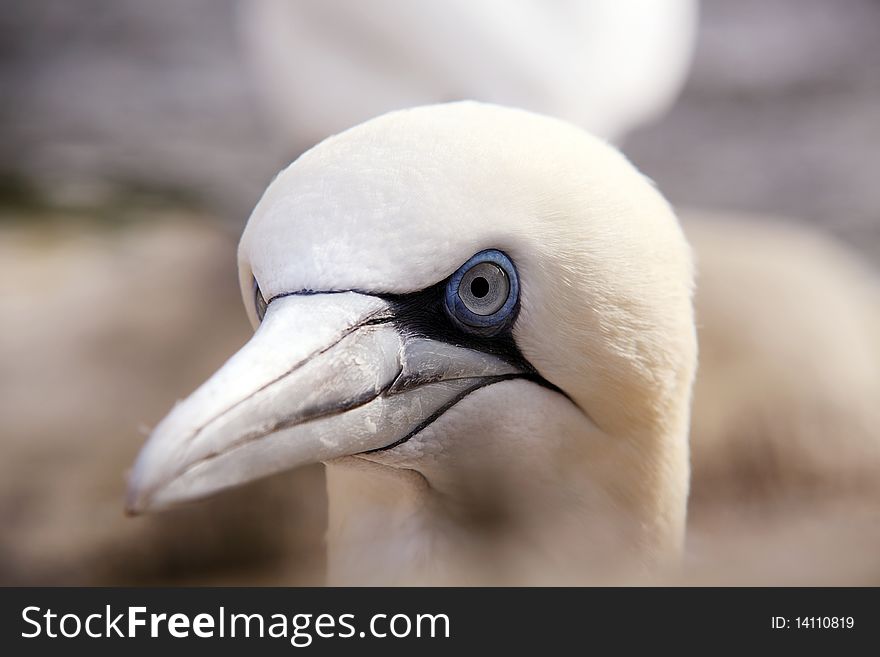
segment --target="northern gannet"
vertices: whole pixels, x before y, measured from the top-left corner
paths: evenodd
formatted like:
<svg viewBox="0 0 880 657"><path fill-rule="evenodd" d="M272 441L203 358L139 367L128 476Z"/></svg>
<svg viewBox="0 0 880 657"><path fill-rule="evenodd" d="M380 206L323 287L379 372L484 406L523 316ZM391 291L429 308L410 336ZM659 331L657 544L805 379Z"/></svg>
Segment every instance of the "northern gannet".
<svg viewBox="0 0 880 657"><path fill-rule="evenodd" d="M253 338L201 387L174 408L148 438L129 479L128 508L133 512L156 510L306 463L326 462L330 513L328 535L330 581L386 583L451 578L449 564L467 554L481 568L499 557L493 532L503 533L517 554L570 576L572 562L585 568L574 572L607 574L611 564L646 569L675 559L683 544L688 484L688 430L691 389L697 361L690 251L674 213L658 191L615 149L567 123L518 110L468 102L395 111L339 134L303 154L271 183L249 219L239 246L240 282L248 314L256 329Z"/></svg>

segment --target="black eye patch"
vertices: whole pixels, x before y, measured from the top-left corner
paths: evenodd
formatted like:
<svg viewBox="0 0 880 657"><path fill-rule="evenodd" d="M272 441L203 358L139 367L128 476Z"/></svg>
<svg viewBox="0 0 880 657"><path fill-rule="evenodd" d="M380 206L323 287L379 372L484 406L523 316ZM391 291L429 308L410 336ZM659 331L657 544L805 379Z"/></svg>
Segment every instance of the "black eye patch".
<svg viewBox="0 0 880 657"><path fill-rule="evenodd" d="M390 316L375 319L375 323L391 321L401 333L430 339L491 354L509 363L525 373L537 375L537 371L524 356L514 341L512 327L495 336L487 337L463 331L449 317L444 307L444 303L447 281L443 281L420 291L404 294L380 294L376 295L390 304L392 311Z"/></svg>

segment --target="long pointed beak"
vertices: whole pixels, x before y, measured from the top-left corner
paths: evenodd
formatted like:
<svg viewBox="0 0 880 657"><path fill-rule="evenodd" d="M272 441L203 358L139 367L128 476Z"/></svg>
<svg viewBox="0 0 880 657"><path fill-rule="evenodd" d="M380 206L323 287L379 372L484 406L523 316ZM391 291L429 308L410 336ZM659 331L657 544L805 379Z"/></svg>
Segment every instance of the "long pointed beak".
<svg viewBox="0 0 880 657"><path fill-rule="evenodd" d="M517 368L492 355L400 333L391 320L389 304L377 297L351 292L284 296L273 301L252 339L191 396L179 403L157 426L140 453L129 480L127 511L134 513L160 509L294 467L380 449L404 440L469 392L495 380L519 375Z"/></svg>

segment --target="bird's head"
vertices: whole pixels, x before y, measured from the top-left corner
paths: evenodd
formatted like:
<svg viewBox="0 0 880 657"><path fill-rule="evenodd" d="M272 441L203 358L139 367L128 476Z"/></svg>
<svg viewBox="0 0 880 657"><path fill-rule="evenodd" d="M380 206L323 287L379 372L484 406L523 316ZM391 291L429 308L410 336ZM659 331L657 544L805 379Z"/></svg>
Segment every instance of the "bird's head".
<svg viewBox="0 0 880 657"><path fill-rule="evenodd" d="M521 111L473 103L455 103L390 113L331 138L301 156L274 180L252 213L239 247L240 282L247 311L256 330L250 342L158 425L138 458L130 481L129 506L136 511L160 508L303 464L355 457L390 467L415 470L442 490L456 468L482 461L501 467L509 461L523 477L534 464L537 478L581 476L620 507L639 507L661 525L681 530L687 485L687 422L696 351L691 302L692 275L689 250L672 210L658 192L615 149L565 123Z"/></svg>

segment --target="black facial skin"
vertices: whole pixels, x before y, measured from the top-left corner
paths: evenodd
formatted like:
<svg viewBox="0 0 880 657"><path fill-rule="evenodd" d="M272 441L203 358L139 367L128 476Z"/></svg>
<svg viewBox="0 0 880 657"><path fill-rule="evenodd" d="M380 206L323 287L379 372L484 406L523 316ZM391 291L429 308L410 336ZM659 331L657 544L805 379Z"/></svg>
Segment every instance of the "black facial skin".
<svg viewBox="0 0 880 657"><path fill-rule="evenodd" d="M368 323L379 323L392 322L403 335L417 336L493 355L518 369L520 373L506 378L524 378L555 391L570 399L566 393L542 377L517 346L512 331L520 307L518 299L508 329L497 335L489 337L467 332L461 328L449 317L443 300L447 281L443 281L420 291L404 294L376 294L391 305L390 315L374 318Z"/></svg>
<svg viewBox="0 0 880 657"><path fill-rule="evenodd" d="M447 281L443 281L420 291L400 295L386 294L375 295L390 303L392 309L391 318L377 318L373 323L391 321L402 334L422 337L478 351L486 352L507 362L526 374L537 375L537 371L526 359L517 346L510 329L491 337L487 337L469 333L458 326L449 316L445 308L444 297ZM517 301L510 324L514 324L519 311L519 301Z"/></svg>

